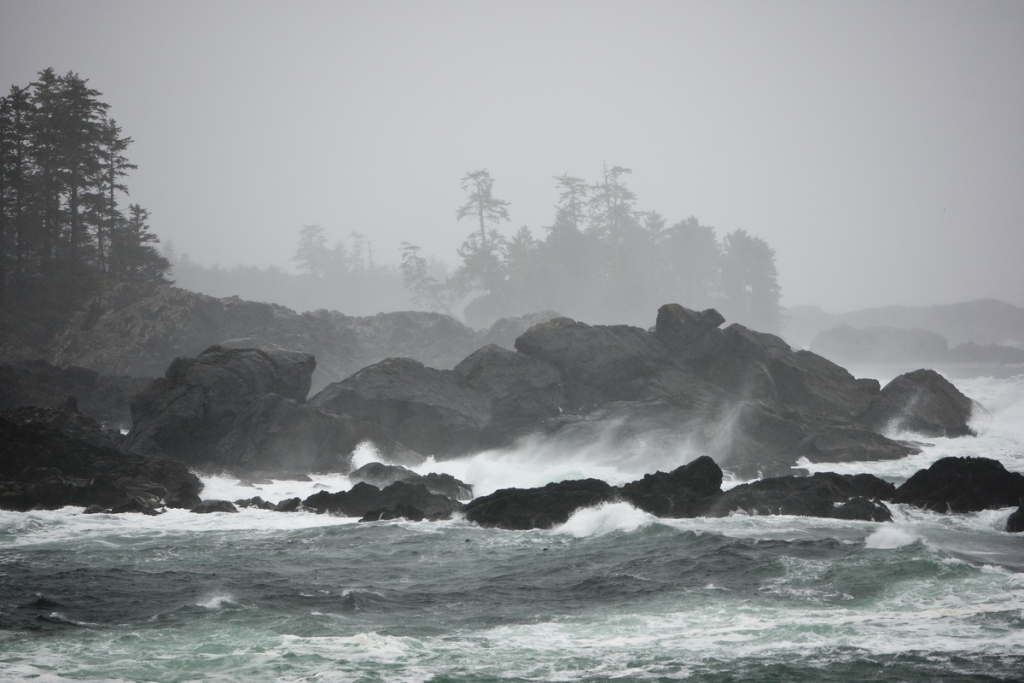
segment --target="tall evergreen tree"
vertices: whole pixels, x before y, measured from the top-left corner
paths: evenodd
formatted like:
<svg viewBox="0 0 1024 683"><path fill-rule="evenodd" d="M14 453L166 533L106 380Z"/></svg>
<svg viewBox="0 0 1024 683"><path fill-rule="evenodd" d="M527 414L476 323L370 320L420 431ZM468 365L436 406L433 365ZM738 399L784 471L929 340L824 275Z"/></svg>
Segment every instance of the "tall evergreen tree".
<svg viewBox="0 0 1024 683"><path fill-rule="evenodd" d="M102 271L108 269L107 259L110 239L121 217L117 202L117 192L128 194L128 188L122 179L128 175L128 171L137 169L137 165L130 163L123 154L132 141L132 137L123 137L121 128L114 119L108 119L102 122L99 152L101 167L94 211L94 221L96 226L97 256L98 265Z"/></svg>

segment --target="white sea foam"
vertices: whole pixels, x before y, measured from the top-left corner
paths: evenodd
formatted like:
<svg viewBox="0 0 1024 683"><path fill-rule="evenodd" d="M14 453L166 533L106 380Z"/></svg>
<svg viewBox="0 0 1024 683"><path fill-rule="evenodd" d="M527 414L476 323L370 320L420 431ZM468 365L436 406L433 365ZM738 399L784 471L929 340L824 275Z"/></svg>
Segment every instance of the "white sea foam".
<svg viewBox="0 0 1024 683"><path fill-rule="evenodd" d="M229 595L215 595L204 601L199 602L197 605L206 609L215 610L223 609L224 607L237 606L233 596Z"/></svg>
<svg viewBox="0 0 1024 683"><path fill-rule="evenodd" d="M556 533L566 534L579 538L604 535L615 531L630 532L657 521L655 517L638 509L627 503L605 503L598 506L577 511L562 525L555 529Z"/></svg>
<svg viewBox="0 0 1024 683"><path fill-rule="evenodd" d="M873 549L891 549L905 546L920 540L921 539L910 530L906 528L894 525L885 525L880 527L868 536L865 540L865 547Z"/></svg>

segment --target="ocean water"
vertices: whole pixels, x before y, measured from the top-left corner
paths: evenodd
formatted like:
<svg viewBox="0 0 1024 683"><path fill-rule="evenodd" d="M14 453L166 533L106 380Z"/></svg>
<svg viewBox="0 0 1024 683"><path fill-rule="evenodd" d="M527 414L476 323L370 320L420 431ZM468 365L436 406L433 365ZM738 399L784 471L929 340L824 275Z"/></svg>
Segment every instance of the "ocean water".
<svg viewBox="0 0 1024 683"><path fill-rule="evenodd" d="M248 509L232 514L82 515L78 509L0 514L0 680L7 681L953 681L1024 681L1024 536L1001 531L1011 509L944 516L896 505L894 524L737 514L723 519L659 520L623 503L580 511L559 529L521 532L481 529L464 521L371 523L301 512L287 514ZM474 484L479 495L509 485L530 486L570 477L595 476L616 484L684 462L695 455L681 448L676 462L604 452L558 453L536 443L423 467L447 471ZM1024 376L958 380L957 385L989 410L976 420L977 439L933 439L920 455L898 461L809 468L874 473L897 482L945 455L980 455L999 459L1012 470L1024 471ZM346 476L313 476L311 482L278 482L254 488L223 477L208 478L204 497L233 499L258 495L271 500L349 487ZM372 460L372 448L357 457Z"/></svg>

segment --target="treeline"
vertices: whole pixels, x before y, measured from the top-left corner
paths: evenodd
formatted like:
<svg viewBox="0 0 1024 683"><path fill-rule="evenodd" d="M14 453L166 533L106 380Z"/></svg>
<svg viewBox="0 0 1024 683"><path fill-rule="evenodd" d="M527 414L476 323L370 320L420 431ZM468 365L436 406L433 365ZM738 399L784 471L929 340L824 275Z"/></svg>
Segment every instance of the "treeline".
<svg viewBox="0 0 1024 683"><path fill-rule="evenodd" d="M75 73L58 76L53 69L46 69L29 86L12 86L8 95L0 99L0 302L66 281L68 274L107 273L117 279L141 282L164 281L170 264L153 246L159 241L149 227L149 212L137 203L122 207L118 201L129 193L124 179L135 167L124 154L132 141L108 114L110 106L99 99L101 94Z"/></svg>
<svg viewBox="0 0 1024 683"><path fill-rule="evenodd" d="M470 218L475 226L458 251L463 262L450 274L439 274L416 245L403 243L401 270L416 303L451 314L466 300L464 315L469 324L480 328L501 317L549 309L588 322L650 324L652 312L663 303L674 302L698 309L715 306L729 319L763 331L780 331L782 319L774 250L763 240L739 229L718 238L714 230L691 217L670 225L658 212L637 210L636 197L624 181L631 170L616 166L605 169L598 183L567 175L555 177L559 197L552 226L545 227L546 236L539 240L525 225L509 237L498 230L499 224L510 221L509 202L494 197L493 180L485 169L469 173L462 181L468 200L456 211L457 219Z"/></svg>
<svg viewBox="0 0 1024 683"><path fill-rule="evenodd" d="M375 263L369 244L363 235L353 232L347 241L343 240L330 244L320 225L304 226L299 232L298 248L292 261L300 273L294 274L274 265L264 268L240 265L231 267L204 266L191 260L187 254L177 254L171 244L167 244L164 254L172 264L172 273L178 285L187 289L219 297L238 295L245 299L277 303L299 311L324 309L341 311L349 315L373 315L380 312L410 309L409 292L404 289L401 274L394 265Z"/></svg>

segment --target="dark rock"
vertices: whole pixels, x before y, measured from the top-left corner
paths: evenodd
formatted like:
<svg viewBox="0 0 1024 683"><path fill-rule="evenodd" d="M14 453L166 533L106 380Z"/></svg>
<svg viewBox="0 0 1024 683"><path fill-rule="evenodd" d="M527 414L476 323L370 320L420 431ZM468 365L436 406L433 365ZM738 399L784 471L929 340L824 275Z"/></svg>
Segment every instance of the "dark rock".
<svg viewBox="0 0 1024 683"><path fill-rule="evenodd" d="M422 485L432 493L443 495L453 500L464 501L473 499L472 486L463 482L448 474L430 473L426 475L420 475L404 467L376 462L371 462L353 471L348 475L350 480L353 484L363 482L383 490L388 486L397 481Z"/></svg>
<svg viewBox="0 0 1024 683"><path fill-rule="evenodd" d="M26 406L45 407L57 407L71 395L77 400L77 409L87 416L113 430L126 429L131 426L129 404L130 396L142 389L151 380L146 378L102 376L94 370L76 366L58 367L41 360L26 360L9 364L0 364L0 412Z"/></svg>
<svg viewBox="0 0 1024 683"><path fill-rule="evenodd" d="M229 501L223 500L204 500L189 510L193 513L204 514L219 512L230 513L239 513L234 504Z"/></svg>
<svg viewBox="0 0 1024 683"><path fill-rule="evenodd" d="M742 478L761 476L783 476L791 472L798 459L805 457L812 463L899 459L920 452L916 447L884 437L865 428L838 420L815 415L772 401L746 401L724 407L704 427L707 438L704 446L718 461Z"/></svg>
<svg viewBox="0 0 1024 683"><path fill-rule="evenodd" d="M432 493L423 485L396 481L382 490L367 483L357 483L348 491L333 493L322 491L307 498L302 502L305 508L318 513L328 513L350 517L364 517L367 513L385 508L393 509L401 505L417 508L426 516L439 515L447 515L462 508L461 504L445 496Z"/></svg>
<svg viewBox="0 0 1024 683"><path fill-rule="evenodd" d="M903 503L938 512L973 512L988 509L997 509L1019 505L1024 496L1024 475L1006 470L1002 463L992 459L976 457L946 457L935 462L927 470L920 470L897 488L891 500L895 503Z"/></svg>
<svg viewBox="0 0 1024 683"><path fill-rule="evenodd" d="M490 399L491 419L488 428L490 439L483 439L498 444L508 443L517 433L536 425L543 420L558 415L567 403L563 383L562 373L553 365L541 359L510 351L495 345L487 345L474 352L455 367L454 371L465 385Z"/></svg>
<svg viewBox="0 0 1024 683"><path fill-rule="evenodd" d="M705 359L715 354L724 341L724 335L718 328L725 322L725 318L713 308L699 313L683 307L678 304L666 304L658 310L654 334L674 356L684 361L693 361Z"/></svg>
<svg viewBox="0 0 1024 683"><path fill-rule="evenodd" d="M27 408L0 415L0 508L19 510L38 508L53 509L69 505L85 507L95 504L105 509L153 510L164 505L198 502L202 483L183 463L166 457L122 453L109 441L105 442L103 432L96 423L76 413L58 409Z"/></svg>
<svg viewBox="0 0 1024 683"><path fill-rule="evenodd" d="M565 318L558 318L533 326L516 340L516 349L525 355L546 361L560 370L567 381L591 390L589 398L595 403L619 400L629 400L637 396L647 378L655 374L670 358L666 348L654 336L639 328L624 325L606 326L591 326ZM585 405L574 406L573 409L590 407Z"/></svg>
<svg viewBox="0 0 1024 683"><path fill-rule="evenodd" d="M125 447L140 454L163 453L197 466L217 463L216 448L218 442L231 431L234 421L243 410L263 396L272 393L301 402L308 391L315 360L308 354L270 349L226 349L212 347L195 358L178 358L168 368L164 377L153 381L146 389L132 399L133 430L128 436Z"/></svg>
<svg viewBox="0 0 1024 683"><path fill-rule="evenodd" d="M691 365L703 377L739 400L771 400L812 414L833 416L842 419L851 419L862 413L872 401L877 391L872 384L860 382L843 368L810 351L794 351L780 338L774 335L753 331L735 323L722 331L723 340L712 357L700 363Z"/></svg>
<svg viewBox="0 0 1024 683"><path fill-rule="evenodd" d="M1020 504L1019 508L1008 516L1005 528L1006 531L1012 533L1019 533L1024 532L1024 504Z"/></svg>
<svg viewBox="0 0 1024 683"><path fill-rule="evenodd" d="M390 358L360 371L345 380L331 385L310 400L309 405L334 415L346 415L363 422L379 425L404 445L420 453L449 457L466 453L477 447L480 433L488 426L491 418L490 403L485 396L462 383L459 376L452 372L433 369L409 358Z"/></svg>
<svg viewBox="0 0 1024 683"><path fill-rule="evenodd" d="M451 368L480 345L477 333L450 317L436 313L405 311L358 318L324 310L299 314L283 306L242 300L238 297L216 298L164 285L148 291L136 289L96 298L77 316L55 342L54 360L61 365L82 365L108 375L159 376L176 357L197 355L204 349L227 340L229 345L272 346L309 353L318 358L312 388L315 392L354 373L361 368L392 356L412 357L432 367Z"/></svg>
<svg viewBox="0 0 1024 683"><path fill-rule="evenodd" d="M857 496L834 508L830 516L838 519L870 521L875 522L891 522L892 518L890 509L882 502L878 500L873 500L863 496Z"/></svg>
<svg viewBox="0 0 1024 683"><path fill-rule="evenodd" d="M295 497L278 502L274 509L279 512L293 512L298 511L301 506L302 502L299 497Z"/></svg>
<svg viewBox="0 0 1024 683"><path fill-rule="evenodd" d="M712 517L722 517L736 511L759 515L790 515L824 517L835 517L837 509L844 509L843 515L851 515L858 509L857 505L844 507L852 498L860 497L888 499L896 489L893 485L872 475L841 475L833 473L817 473L809 477L786 476L770 478L736 486L717 497L706 509L705 514ZM878 513L872 508L872 517Z"/></svg>
<svg viewBox="0 0 1024 683"><path fill-rule="evenodd" d="M709 499L721 493L722 469L708 456L701 457L668 473L659 472L645 475L641 480L628 483L621 487L622 498L642 510L659 517L696 517L709 505Z"/></svg>
<svg viewBox="0 0 1024 683"><path fill-rule="evenodd" d="M264 500L259 496L247 499L242 499L234 501L234 505L239 508L255 508L265 510L274 510L278 507L273 503Z"/></svg>
<svg viewBox="0 0 1024 683"><path fill-rule="evenodd" d="M103 506L96 504L92 504L83 509L83 514L92 514L109 513L111 508L106 508Z"/></svg>
<svg viewBox="0 0 1024 683"><path fill-rule="evenodd" d="M216 443L214 460L233 470L271 472L348 472L351 465L351 453L360 442L370 439L385 449L391 440L389 433L376 425L363 423L348 417L333 415L317 408L271 393L259 398L241 410L235 418L230 431Z"/></svg>
<svg viewBox="0 0 1024 683"><path fill-rule="evenodd" d="M956 387L934 370L921 369L901 375L893 380L882 389L880 394L859 418L861 423L877 431L908 431L928 437L951 437L975 435L968 425L975 407L974 402L959 391Z"/></svg>
<svg viewBox="0 0 1024 683"><path fill-rule="evenodd" d="M552 483L540 488L526 489L511 488L499 490L490 495L477 498L464 508L464 518L481 526L523 530L536 528L547 529L566 522L575 511L615 500L617 496L617 490L601 480L588 479L584 480Z"/></svg>

